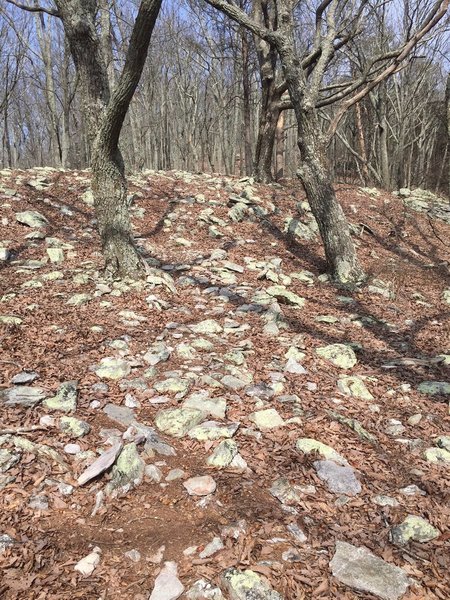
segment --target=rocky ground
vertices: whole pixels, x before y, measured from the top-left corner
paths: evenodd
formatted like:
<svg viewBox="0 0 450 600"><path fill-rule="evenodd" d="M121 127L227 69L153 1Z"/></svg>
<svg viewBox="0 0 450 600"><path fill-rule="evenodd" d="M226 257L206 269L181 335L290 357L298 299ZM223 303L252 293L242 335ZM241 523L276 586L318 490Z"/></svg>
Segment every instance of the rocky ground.
<svg viewBox="0 0 450 600"><path fill-rule="evenodd" d="M252 181L183 173L146 173L132 178L131 207L136 238L150 265L146 283L112 282L103 278L88 173L37 169L0 173L1 360L0 423L0 597L11 599L260 600L323 598L449 599L449 411L450 317L449 225L447 205L428 194L403 190L398 196L342 185L339 190L362 262L370 276L369 285L354 293L334 288L327 280L317 229L298 185L256 186Z"/></svg>

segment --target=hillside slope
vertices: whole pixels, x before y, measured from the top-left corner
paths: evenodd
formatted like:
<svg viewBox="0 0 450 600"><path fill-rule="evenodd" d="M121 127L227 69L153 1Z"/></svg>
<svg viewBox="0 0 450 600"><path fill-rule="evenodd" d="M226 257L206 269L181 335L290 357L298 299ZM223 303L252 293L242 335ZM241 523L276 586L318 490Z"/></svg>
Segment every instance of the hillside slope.
<svg viewBox="0 0 450 600"><path fill-rule="evenodd" d="M0 522L1 598L147 599L164 560L177 562L179 579L187 590L200 578L212 583L209 593L190 591L185 598L268 599L285 598L363 598L448 599L449 545L449 418L450 310L449 231L445 204L417 194L404 199L377 191L341 185L337 193L351 222L361 261L371 277L368 286L354 293L334 288L323 274L323 255L313 220L298 185L258 186L247 180L182 173L148 173L131 178L133 223L136 237L150 264L147 283L105 281L89 192L89 172L1 171L0 280L1 373L0 420ZM113 468L82 485L76 480L105 450L124 447ZM85 578L73 566L98 546L99 565ZM236 591L239 582L233 569L254 571L246 583L260 591ZM344 542L369 550L386 563L358 553L355 559ZM191 495L196 476L206 476L198 495ZM411 524L408 514L425 519Z"/></svg>

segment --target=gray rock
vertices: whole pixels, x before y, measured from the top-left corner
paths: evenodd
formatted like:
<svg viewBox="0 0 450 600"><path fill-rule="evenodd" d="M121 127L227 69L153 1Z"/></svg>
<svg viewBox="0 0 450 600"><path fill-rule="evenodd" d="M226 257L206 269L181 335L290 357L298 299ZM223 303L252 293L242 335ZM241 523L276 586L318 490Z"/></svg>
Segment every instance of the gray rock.
<svg viewBox="0 0 450 600"><path fill-rule="evenodd" d="M337 386L340 392L348 396L359 398L370 401L374 399L372 395L367 388L362 378L358 376L342 376L338 381Z"/></svg>
<svg viewBox="0 0 450 600"><path fill-rule="evenodd" d="M186 596L187 600L224 600L221 590L205 580L201 579L194 583L190 589L186 592Z"/></svg>
<svg viewBox="0 0 450 600"><path fill-rule="evenodd" d="M450 383L442 381L427 381L421 383L418 387L418 391L426 395L450 395Z"/></svg>
<svg viewBox="0 0 450 600"><path fill-rule="evenodd" d="M216 490L216 482L211 476L207 475L205 476L201 476L193 477L185 481L183 484L189 495L200 496L204 496L208 495L212 493Z"/></svg>
<svg viewBox="0 0 450 600"><path fill-rule="evenodd" d="M240 423L234 423L224 424L214 421L207 421L195 427L188 432L189 437L200 441L213 440L224 438L232 438L239 427Z"/></svg>
<svg viewBox="0 0 450 600"><path fill-rule="evenodd" d="M213 467L222 468L228 467L232 462L235 457L237 456L239 451L237 443L233 440L229 439L225 439L217 446L212 455L208 457L207 462L208 465Z"/></svg>
<svg viewBox="0 0 450 600"><path fill-rule="evenodd" d="M90 432L90 426L87 422L71 417L65 417L60 418L59 424L61 430L72 437L77 438L82 437Z"/></svg>
<svg viewBox="0 0 450 600"><path fill-rule="evenodd" d="M338 452L331 447L317 440L310 438L299 438L296 443L296 448L303 453L308 454L312 452L316 452L320 454L324 459L333 461L337 463L348 467L348 463L345 458L341 456Z"/></svg>
<svg viewBox="0 0 450 600"><path fill-rule="evenodd" d="M16 542L13 538L6 534L1 534L0 537L0 555L4 553L6 549L14 545Z"/></svg>
<svg viewBox="0 0 450 600"><path fill-rule="evenodd" d="M356 477L353 469L348 466L341 466L330 460L314 461L314 467L320 479L326 482L328 489L334 493L344 494L351 496L358 495L361 491L361 485Z"/></svg>
<svg viewBox="0 0 450 600"><path fill-rule="evenodd" d="M37 373L31 371L31 372L22 371L14 376L11 380L11 383L15 385L22 385L26 384L31 383L36 379L37 379L38 375Z"/></svg>
<svg viewBox="0 0 450 600"><path fill-rule="evenodd" d="M207 558L215 554L221 550L224 549L224 545L220 537L214 537L212 541L208 544L207 544L202 552L200 552L199 557L201 559Z"/></svg>
<svg viewBox="0 0 450 600"><path fill-rule="evenodd" d="M397 600L403 596L408 588L410 581L406 573L401 569L384 561L363 547L357 547L347 543L337 541L336 550L330 565L333 576L342 583L356 590L370 593L384 600Z"/></svg>
<svg viewBox="0 0 450 600"><path fill-rule="evenodd" d="M145 476L152 480L153 482L158 483L161 481L162 477L162 473L160 469L155 465L153 464L149 464L151 465L146 465L145 470Z"/></svg>
<svg viewBox="0 0 450 600"><path fill-rule="evenodd" d="M283 426L284 422L282 418L279 414L275 409L271 408L272 409L266 409L252 413L249 418L257 427L259 429L263 431Z"/></svg>
<svg viewBox="0 0 450 600"><path fill-rule="evenodd" d="M42 228L47 226L48 222L46 218L40 213L37 211L29 210L17 213L16 213L15 217L18 222L33 228Z"/></svg>
<svg viewBox="0 0 450 600"><path fill-rule="evenodd" d="M110 403L104 407L103 411L110 419L119 424L127 427L133 423L135 419L135 415L134 411L130 408L123 406L118 406L114 404Z"/></svg>
<svg viewBox="0 0 450 600"><path fill-rule="evenodd" d="M189 380L177 377L170 377L153 385L154 389L161 394L168 393L180 394L180 398L181 397L185 396L189 390L190 384Z"/></svg>
<svg viewBox="0 0 450 600"><path fill-rule="evenodd" d="M186 473L181 469L177 468L170 470L165 479L165 481L169 482L177 480L182 478L185 477Z"/></svg>
<svg viewBox="0 0 450 600"><path fill-rule="evenodd" d="M207 319L189 327L194 333L199 334L217 334L222 332L223 330L222 326L215 320L211 319Z"/></svg>
<svg viewBox="0 0 450 600"><path fill-rule="evenodd" d="M230 600L283 600L282 596L271 588L256 572L249 570L240 570L233 568L229 568L221 576L221 581L229 596Z"/></svg>
<svg viewBox="0 0 450 600"><path fill-rule="evenodd" d="M68 413L76 410L77 404L77 381L69 381L62 384L58 389L57 393L54 397L46 399L44 402L44 406L50 410L55 410Z"/></svg>
<svg viewBox="0 0 450 600"><path fill-rule="evenodd" d="M95 369L95 373L101 378L109 379L113 379L113 380L125 378L131 371L131 365L125 360L118 358L111 357L107 357L102 359L99 366Z"/></svg>
<svg viewBox="0 0 450 600"><path fill-rule="evenodd" d="M5 406L12 406L33 407L47 397L48 394L42 388L36 387L19 386L17 387L12 387L0 392L0 398Z"/></svg>
<svg viewBox="0 0 450 600"><path fill-rule="evenodd" d="M270 489L271 494L279 500L283 504L289 506L297 504L304 499L305 494L314 494L316 490L315 490L314 486L303 486L293 485L285 478L278 478L272 485Z"/></svg>
<svg viewBox="0 0 450 600"><path fill-rule="evenodd" d="M209 398L207 393L200 392L193 394L183 402L183 407L196 409L201 411L207 415L210 415L215 418L221 419L225 419L227 404L225 398L219 397Z"/></svg>
<svg viewBox="0 0 450 600"><path fill-rule="evenodd" d="M161 342L157 342L151 346L143 357L146 362L151 366L155 366L161 362L167 361L170 356L171 352L165 343Z"/></svg>
<svg viewBox="0 0 450 600"><path fill-rule="evenodd" d="M0 449L0 473L4 473L14 466L20 461L21 455L6 449Z"/></svg>

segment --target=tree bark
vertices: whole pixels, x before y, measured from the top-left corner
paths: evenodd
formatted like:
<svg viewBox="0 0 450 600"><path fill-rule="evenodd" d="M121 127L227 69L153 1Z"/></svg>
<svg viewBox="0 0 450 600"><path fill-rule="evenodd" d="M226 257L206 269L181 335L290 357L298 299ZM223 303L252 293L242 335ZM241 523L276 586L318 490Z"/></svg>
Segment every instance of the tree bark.
<svg viewBox="0 0 450 600"><path fill-rule="evenodd" d="M131 37L123 71L111 98L107 71L103 49L95 24L97 5L89 0L56 0L70 48L79 77L82 92L92 158L92 186L95 208L106 268L113 276L138 278L144 274L145 267L133 241L127 203L127 182L125 177L123 160L118 145L119 137L128 108L142 73L152 33L160 8L161 0L142 0Z"/></svg>
<svg viewBox="0 0 450 600"><path fill-rule="evenodd" d="M276 179L278 182L284 175L284 150L285 142L284 121L285 123L284 115L284 111L281 111L279 115L277 124L276 129L276 157L275 161L276 167L275 169Z"/></svg>
<svg viewBox="0 0 450 600"><path fill-rule="evenodd" d="M446 91L446 105L447 127L447 131L448 143L447 147L450 147L450 71L447 76ZM450 199L450 161L449 159L448 174L448 194Z"/></svg>

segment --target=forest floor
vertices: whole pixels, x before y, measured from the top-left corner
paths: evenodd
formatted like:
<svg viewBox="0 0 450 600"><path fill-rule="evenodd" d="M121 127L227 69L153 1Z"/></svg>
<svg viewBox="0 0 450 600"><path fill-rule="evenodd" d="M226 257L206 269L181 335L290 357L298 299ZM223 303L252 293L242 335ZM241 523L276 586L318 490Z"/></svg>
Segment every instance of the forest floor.
<svg viewBox="0 0 450 600"><path fill-rule="evenodd" d="M0 274L0 597L7 599L160 599L295 600L314 598L361 598L446 599L450 598L449 410L450 318L449 223L414 210L398 196L341 184L337 193L351 222L361 261L370 276L369 285L353 293L335 287L326 280L322 250L299 185L258 186L247 180L182 173L149 173L131 178L134 235L150 263L148 282L137 284L105 281L89 190L89 173L36 169L1 173ZM106 450L116 454L124 447L114 467L81 485L78 476ZM91 552L95 567L82 574L74 567Z"/></svg>

